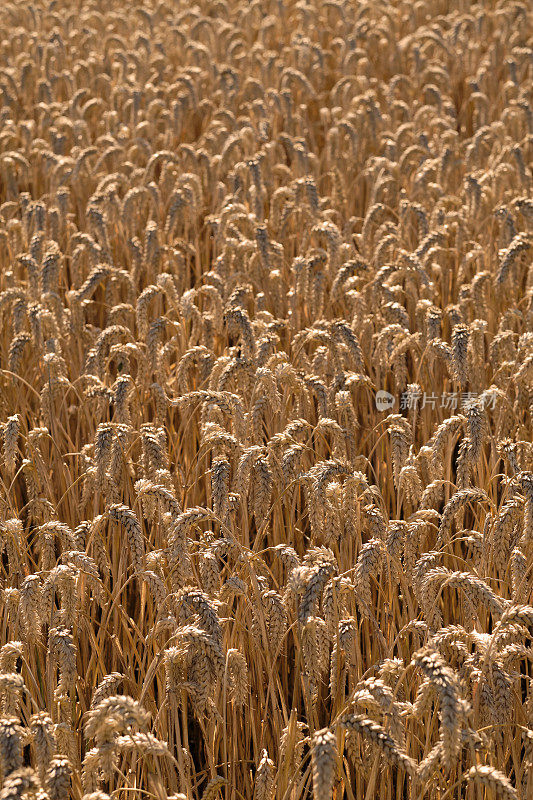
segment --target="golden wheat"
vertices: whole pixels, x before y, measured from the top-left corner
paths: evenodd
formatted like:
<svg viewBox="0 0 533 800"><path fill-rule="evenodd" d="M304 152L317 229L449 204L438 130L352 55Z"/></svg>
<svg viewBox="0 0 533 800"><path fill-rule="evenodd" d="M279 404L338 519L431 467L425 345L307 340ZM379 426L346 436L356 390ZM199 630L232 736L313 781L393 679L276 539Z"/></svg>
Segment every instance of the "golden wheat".
<svg viewBox="0 0 533 800"><path fill-rule="evenodd" d="M0 800L105 800L139 794L158 800L371 800L479 800L533 797L533 425L533 111L533 13L523 0L361 0L204 0L184 5L173 0L10 2L3 3L0 23Z"/></svg>

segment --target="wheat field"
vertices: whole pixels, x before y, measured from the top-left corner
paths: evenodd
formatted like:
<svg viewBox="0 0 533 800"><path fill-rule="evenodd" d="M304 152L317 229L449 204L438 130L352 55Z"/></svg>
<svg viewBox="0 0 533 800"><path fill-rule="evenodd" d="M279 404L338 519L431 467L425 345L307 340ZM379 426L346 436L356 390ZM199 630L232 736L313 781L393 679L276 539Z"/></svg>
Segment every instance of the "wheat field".
<svg viewBox="0 0 533 800"><path fill-rule="evenodd" d="M533 9L528 2L447 0L160 0L18 0L1 4L0 26L0 800L482 800L533 799L533 113Z"/></svg>

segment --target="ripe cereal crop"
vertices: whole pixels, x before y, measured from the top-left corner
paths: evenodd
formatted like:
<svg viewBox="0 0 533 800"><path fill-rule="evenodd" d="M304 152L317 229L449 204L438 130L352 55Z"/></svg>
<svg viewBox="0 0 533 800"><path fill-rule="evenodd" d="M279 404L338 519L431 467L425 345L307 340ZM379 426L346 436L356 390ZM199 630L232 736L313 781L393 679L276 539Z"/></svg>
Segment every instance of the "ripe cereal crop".
<svg viewBox="0 0 533 800"><path fill-rule="evenodd" d="M0 20L0 800L531 800L533 792L533 10L524 0L129 0L6 0Z"/></svg>

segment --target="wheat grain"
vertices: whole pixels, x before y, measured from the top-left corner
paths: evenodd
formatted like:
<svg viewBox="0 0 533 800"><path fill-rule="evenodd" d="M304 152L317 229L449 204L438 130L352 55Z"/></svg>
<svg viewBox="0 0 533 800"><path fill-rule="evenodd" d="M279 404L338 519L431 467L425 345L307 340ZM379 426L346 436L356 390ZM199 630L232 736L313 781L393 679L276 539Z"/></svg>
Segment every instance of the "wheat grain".
<svg viewBox="0 0 533 800"><path fill-rule="evenodd" d="M517 800L518 796L516 791L502 772L490 766L480 765L471 767L467 775L468 780L490 788L494 791L497 797L505 798L509 800Z"/></svg>
<svg viewBox="0 0 533 800"><path fill-rule="evenodd" d="M336 769L337 754L336 737L331 731L324 729L315 733L312 742L313 789L313 795L316 800L331 800Z"/></svg>

